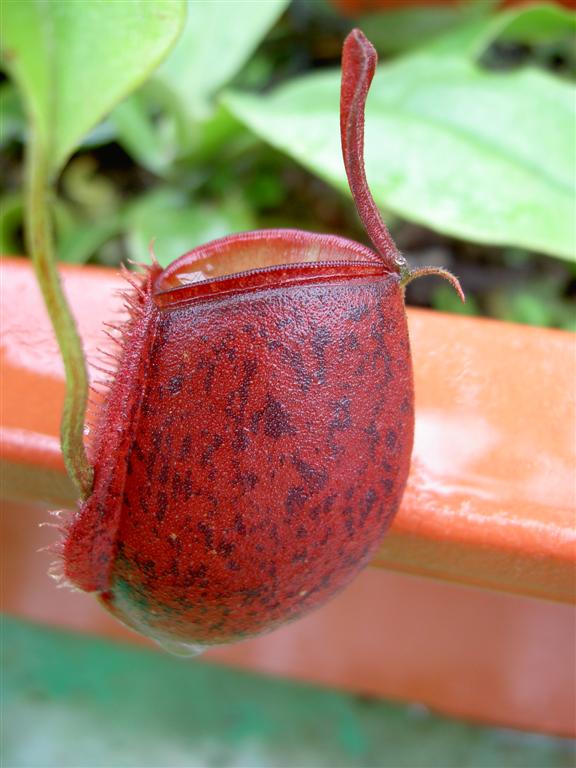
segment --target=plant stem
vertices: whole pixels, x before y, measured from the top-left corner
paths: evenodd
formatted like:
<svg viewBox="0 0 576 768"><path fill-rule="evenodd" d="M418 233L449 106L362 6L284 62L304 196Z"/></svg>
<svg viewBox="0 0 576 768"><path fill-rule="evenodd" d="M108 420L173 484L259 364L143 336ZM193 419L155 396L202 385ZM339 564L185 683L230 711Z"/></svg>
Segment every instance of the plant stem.
<svg viewBox="0 0 576 768"><path fill-rule="evenodd" d="M425 276L438 276L448 281L455 290L463 304L466 301L464 292L457 277L447 270L441 267L429 266L413 269L407 267L400 272L400 285L404 287L415 279Z"/></svg>
<svg viewBox="0 0 576 768"><path fill-rule="evenodd" d="M93 470L88 461L83 439L83 433L88 391L88 380L85 360L81 342L69 305L63 291L55 262L53 229L49 211L49 201L50 187L48 178L46 153L38 137L33 130L27 149L26 164L27 188L26 213L26 235L28 248L64 363L66 382L66 389L60 435L65 466L69 475L77 487L81 497L85 499L92 492Z"/></svg>
<svg viewBox="0 0 576 768"><path fill-rule="evenodd" d="M406 261L397 248L384 222L370 191L366 177L364 159L364 130L366 101L376 68L378 57L375 48L359 29L353 29L348 35L343 45L340 114L341 141L343 158L350 189L360 218L371 241L386 267L392 272L399 273L408 267Z"/></svg>

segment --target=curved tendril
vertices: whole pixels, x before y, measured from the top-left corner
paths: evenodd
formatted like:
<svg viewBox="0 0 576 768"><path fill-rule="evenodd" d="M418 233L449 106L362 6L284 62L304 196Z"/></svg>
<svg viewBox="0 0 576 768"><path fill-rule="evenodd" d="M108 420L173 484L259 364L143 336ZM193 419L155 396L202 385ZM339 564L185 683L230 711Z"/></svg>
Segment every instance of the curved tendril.
<svg viewBox="0 0 576 768"><path fill-rule="evenodd" d="M417 277L435 275L447 279L464 303L465 297L458 279L447 270L437 267L425 267L412 270L397 248L381 216L368 186L364 163L364 129L366 100L378 60L376 50L359 29L353 29L346 38L343 48L340 111L340 121L342 152L349 184L359 216L378 254L387 268L399 274L401 286L405 286Z"/></svg>
<svg viewBox="0 0 576 768"><path fill-rule="evenodd" d="M348 35L343 45L340 111L340 121L342 153L349 184L359 216L377 252L386 266L392 271L399 273L408 265L398 250L382 218L369 189L366 177L364 163L364 119L366 99L374 74L378 57L375 49L359 29L354 29Z"/></svg>
<svg viewBox="0 0 576 768"><path fill-rule="evenodd" d="M420 277L434 275L442 278L446 280L450 283L457 293L462 302L465 303L465 295L458 279L450 272L444 268L431 266L414 269L414 270L407 269L401 272L401 277L400 284L405 287L413 280Z"/></svg>

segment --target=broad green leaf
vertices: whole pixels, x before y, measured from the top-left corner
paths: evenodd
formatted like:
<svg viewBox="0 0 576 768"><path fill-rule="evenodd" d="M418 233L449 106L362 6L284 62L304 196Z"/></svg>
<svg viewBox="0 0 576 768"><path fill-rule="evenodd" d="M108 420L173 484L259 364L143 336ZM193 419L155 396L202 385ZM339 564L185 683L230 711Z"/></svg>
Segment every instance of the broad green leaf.
<svg viewBox="0 0 576 768"><path fill-rule="evenodd" d="M462 25L464 22L486 17L492 13L498 4L498 0L470 0L465 4L450 6L410 7L393 10L384 10L377 13L373 12L359 18L354 25L360 28L380 53L398 53L410 48L419 47L451 29Z"/></svg>
<svg viewBox="0 0 576 768"><path fill-rule="evenodd" d="M134 205L127 216L126 229L128 233L128 245L131 258L138 262L145 259L152 242L155 255L161 265L165 266L188 251L212 240L236 232L254 229L254 221L250 212L240 200L234 198L225 200L219 206L187 200L179 193L165 189L160 189L148 195Z"/></svg>
<svg viewBox="0 0 576 768"><path fill-rule="evenodd" d="M178 97L182 109L195 119L202 117L209 111L209 98L234 76L287 6L289 0L249 0L242 2L227 0L189 0L187 22L177 45L155 75L155 80L160 80Z"/></svg>
<svg viewBox="0 0 576 768"><path fill-rule="evenodd" d="M378 69L368 101L366 120L366 162L368 178L377 204L441 232L482 243L498 245L516 245L569 259L574 258L576 233L574 222L576 145L574 138L576 103L572 86L542 72L527 69L506 74L485 72L472 60L446 45L444 52L423 50ZM340 72L334 71L303 78L264 97L228 94L223 103L255 133L337 187L348 189L341 157L338 114Z"/></svg>
<svg viewBox="0 0 576 768"><path fill-rule="evenodd" d="M85 135L120 101L147 78L166 54L179 35L184 19L185 7L182 0L131 0L127 2L105 2L101 0L83 0L77 3L66 0L3 0L2 39L2 53L8 67L22 90L32 120L47 156L51 173L55 175Z"/></svg>
<svg viewBox="0 0 576 768"><path fill-rule="evenodd" d="M214 94L238 72L288 4L288 0L249 0L242 2L227 0L189 0L186 25L177 45L147 84L115 109L112 115L118 141L137 162L155 173L162 175L169 171L175 159L190 158L193 162L204 161L206 153L219 148L239 127L231 118L228 112L219 111L213 101Z"/></svg>
<svg viewBox="0 0 576 768"><path fill-rule="evenodd" d="M484 48L498 38L527 43L538 43L554 41L569 35L573 35L576 31L576 14L553 4L539 4L524 8L513 8L503 13L493 16L480 36L478 41L480 46Z"/></svg>
<svg viewBox="0 0 576 768"><path fill-rule="evenodd" d="M474 20L469 8L467 12L472 19L467 23L463 23L449 32L427 42L423 48L411 55L438 56L455 56L471 59L477 59L485 52L487 48L498 40L512 40L526 44L559 42L576 32L576 15L558 6L545 3L526 7L514 8Z"/></svg>

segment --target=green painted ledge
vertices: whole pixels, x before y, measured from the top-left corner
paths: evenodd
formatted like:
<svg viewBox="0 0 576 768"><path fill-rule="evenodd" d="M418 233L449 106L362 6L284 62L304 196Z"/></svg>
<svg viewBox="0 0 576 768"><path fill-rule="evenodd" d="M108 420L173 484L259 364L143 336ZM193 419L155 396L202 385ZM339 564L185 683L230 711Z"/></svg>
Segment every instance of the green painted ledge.
<svg viewBox="0 0 576 768"><path fill-rule="evenodd" d="M475 726L439 717L419 708L402 706L284 681L272 680L196 661L182 660L153 652L50 629L2 617L2 768L181 768L299 768L549 768L572 767L575 753L571 741L505 730Z"/></svg>

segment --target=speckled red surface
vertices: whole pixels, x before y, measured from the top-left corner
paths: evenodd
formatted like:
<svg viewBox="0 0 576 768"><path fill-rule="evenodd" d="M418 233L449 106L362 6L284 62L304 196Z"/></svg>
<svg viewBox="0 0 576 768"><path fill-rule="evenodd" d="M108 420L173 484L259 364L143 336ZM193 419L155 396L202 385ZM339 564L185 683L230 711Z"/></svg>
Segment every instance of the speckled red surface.
<svg viewBox="0 0 576 768"><path fill-rule="evenodd" d="M201 643L223 642L269 629L320 604L344 586L370 560L399 505L408 472L413 436L413 384L403 298L397 276L386 273L375 254L338 238L326 238L333 261L279 267L223 279L158 290L171 282L154 267L144 280L144 293L132 295L133 317L124 334L124 352L97 429L94 450L96 488L70 528L66 548L66 576L82 589L102 592L108 607L127 623L154 636ZM293 233L261 232L258 240L276 246ZM322 238L298 233L301 258ZM205 254L201 249L180 259L183 273Z"/></svg>

